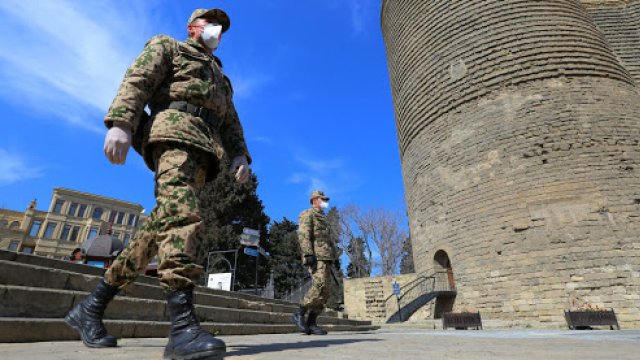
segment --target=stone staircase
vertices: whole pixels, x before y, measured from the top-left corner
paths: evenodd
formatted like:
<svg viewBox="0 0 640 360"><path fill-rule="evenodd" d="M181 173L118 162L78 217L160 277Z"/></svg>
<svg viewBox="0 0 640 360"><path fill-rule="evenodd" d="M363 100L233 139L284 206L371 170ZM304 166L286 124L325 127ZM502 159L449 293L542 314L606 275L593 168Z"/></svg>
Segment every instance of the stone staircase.
<svg viewBox="0 0 640 360"><path fill-rule="evenodd" d="M78 335L67 327L63 319L70 308L84 299L93 290L105 270L90 266L36 256L20 254L0 250L0 342L21 342L75 340L79 339ZM195 292L196 312L204 329L219 335L236 335L290 333L298 331L289 318L298 306L289 302L224 291L198 287ZM104 322L110 334L119 337L166 337L169 330L168 316L164 294L156 278L140 276L137 281L126 288L116 296L107 309ZM368 321L351 320L334 311L326 311L319 317L318 322L329 331L364 331L378 329Z"/></svg>

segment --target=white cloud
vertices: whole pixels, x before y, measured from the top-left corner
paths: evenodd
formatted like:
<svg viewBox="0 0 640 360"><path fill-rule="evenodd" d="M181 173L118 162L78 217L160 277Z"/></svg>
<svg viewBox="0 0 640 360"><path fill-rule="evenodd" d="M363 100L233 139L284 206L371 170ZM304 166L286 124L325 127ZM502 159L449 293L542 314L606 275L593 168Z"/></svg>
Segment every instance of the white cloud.
<svg viewBox="0 0 640 360"><path fill-rule="evenodd" d="M232 83L235 98L249 98L262 88L268 85L271 81L271 77L263 74L250 74L235 70L230 70L228 75Z"/></svg>
<svg viewBox="0 0 640 360"><path fill-rule="evenodd" d="M341 197L360 186L363 182L350 169L347 163L343 160L339 158L327 160L321 160L307 157L297 156L295 161L302 169L291 174L287 180L288 183L297 184L306 184L308 192L319 189L324 191L331 196L336 196Z"/></svg>
<svg viewBox="0 0 640 360"><path fill-rule="evenodd" d="M104 1L50 1L4 0L0 3L0 46L3 50L0 54L0 75L3 80L3 87L0 91L0 96L23 107L44 114L61 118L70 125L96 131L102 128L101 117L106 111L129 64L141 49L147 35L141 33L146 29L145 16L138 16L141 9L131 5L124 12L116 3Z"/></svg>
<svg viewBox="0 0 640 360"><path fill-rule="evenodd" d="M252 140L258 142L269 145L273 144L274 142L271 138L264 136L255 136L257 137L253 137Z"/></svg>
<svg viewBox="0 0 640 360"><path fill-rule="evenodd" d="M351 11L351 22L355 35L361 34L364 30L364 16L365 18L363 3L362 5L363 0L349 0L349 4Z"/></svg>
<svg viewBox="0 0 640 360"><path fill-rule="evenodd" d="M344 166L344 161L340 159L326 160L318 160L307 158L298 157L296 160L312 171L318 173L329 172L333 170L343 168Z"/></svg>
<svg viewBox="0 0 640 360"><path fill-rule="evenodd" d="M0 148L0 185L4 185L42 176L43 172L41 168L28 165L22 157L18 154L12 153Z"/></svg>

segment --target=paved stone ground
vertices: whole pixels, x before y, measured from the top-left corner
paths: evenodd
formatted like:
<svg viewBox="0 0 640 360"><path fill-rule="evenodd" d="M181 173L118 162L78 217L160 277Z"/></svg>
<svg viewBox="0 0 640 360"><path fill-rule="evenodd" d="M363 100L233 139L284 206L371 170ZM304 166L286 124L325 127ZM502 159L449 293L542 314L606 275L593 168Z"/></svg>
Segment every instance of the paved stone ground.
<svg viewBox="0 0 640 360"><path fill-rule="evenodd" d="M377 331L358 333L333 333L323 337L294 334L275 335L233 336L220 337L228 344L227 359L247 360L252 359L304 360L343 359L363 359L367 360L386 359L417 360L430 359L578 359L619 360L640 358L640 330L602 331L527 330L439 331L410 328L385 328ZM120 341L120 347L115 349L87 349L79 342L44 342L40 343L0 344L0 359L22 360L43 359L61 360L114 359L136 360L141 359L161 359L166 339L148 338L144 339L125 339Z"/></svg>

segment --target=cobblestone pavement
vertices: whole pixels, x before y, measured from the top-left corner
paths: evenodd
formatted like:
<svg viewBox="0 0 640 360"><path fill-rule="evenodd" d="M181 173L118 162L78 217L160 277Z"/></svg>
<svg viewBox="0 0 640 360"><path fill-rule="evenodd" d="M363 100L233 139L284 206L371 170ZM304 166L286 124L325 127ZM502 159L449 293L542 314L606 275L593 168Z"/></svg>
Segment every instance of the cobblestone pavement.
<svg viewBox="0 0 640 360"><path fill-rule="evenodd" d="M299 334L239 336L226 336L220 337L227 343L228 349L226 359L243 360L254 359L303 360L342 359L363 359L367 360L384 359L419 360L428 359L577 359L619 360L640 358L640 330L600 331L522 330L445 331L393 328L361 333L332 333L326 336L307 336ZM54 360L121 359L131 360L146 359L161 359L166 339L147 338L143 339L124 339L119 341L120 347L113 349L90 349L83 346L80 341L7 344L0 344L0 359L15 360L50 359Z"/></svg>

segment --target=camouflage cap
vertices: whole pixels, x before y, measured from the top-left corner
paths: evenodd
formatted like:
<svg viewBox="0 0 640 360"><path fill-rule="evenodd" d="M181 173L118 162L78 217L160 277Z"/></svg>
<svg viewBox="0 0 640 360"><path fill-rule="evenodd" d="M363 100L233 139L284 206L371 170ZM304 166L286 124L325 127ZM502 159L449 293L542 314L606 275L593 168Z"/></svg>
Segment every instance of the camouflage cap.
<svg viewBox="0 0 640 360"><path fill-rule="evenodd" d="M226 32L230 27L230 20L227 14L223 10L219 9L195 9L188 20L188 24L190 24L194 21L199 18L212 19L214 20L222 26L222 33Z"/></svg>
<svg viewBox="0 0 640 360"><path fill-rule="evenodd" d="M331 199L325 195L323 191L319 190L315 190L311 193L310 199L311 201L314 199L319 197L326 201L328 201Z"/></svg>

